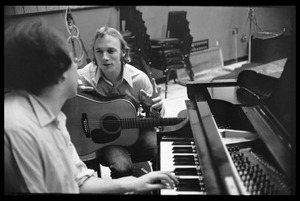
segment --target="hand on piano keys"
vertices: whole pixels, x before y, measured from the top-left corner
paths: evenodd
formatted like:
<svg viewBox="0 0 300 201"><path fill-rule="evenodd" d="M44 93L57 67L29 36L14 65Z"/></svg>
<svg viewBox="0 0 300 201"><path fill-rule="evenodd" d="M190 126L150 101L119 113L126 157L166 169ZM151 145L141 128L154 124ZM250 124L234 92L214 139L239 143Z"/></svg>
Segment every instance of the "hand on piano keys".
<svg viewBox="0 0 300 201"><path fill-rule="evenodd" d="M140 192L157 190L164 189L170 189L174 188L177 183L178 185L178 180L176 176L169 171L153 171L139 177L136 181L138 184L134 185L138 187L134 192ZM134 177L124 177L120 179L134 179Z"/></svg>
<svg viewBox="0 0 300 201"><path fill-rule="evenodd" d="M188 195L197 194L205 194L205 188L202 174L200 170L200 165L198 159L196 148L193 141L186 140L182 141L161 141L160 144L161 151L160 149L161 157L160 164L161 170L172 171L178 178L179 183L175 187L174 189L162 189L160 193L162 195L181 195L190 194Z"/></svg>

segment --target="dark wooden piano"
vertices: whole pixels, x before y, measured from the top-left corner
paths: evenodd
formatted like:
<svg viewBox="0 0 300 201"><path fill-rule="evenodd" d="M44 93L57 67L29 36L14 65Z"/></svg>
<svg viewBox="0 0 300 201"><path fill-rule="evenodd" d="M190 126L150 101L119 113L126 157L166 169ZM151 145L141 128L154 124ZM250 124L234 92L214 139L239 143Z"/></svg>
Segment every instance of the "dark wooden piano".
<svg viewBox="0 0 300 201"><path fill-rule="evenodd" d="M170 132L166 130L159 133L161 138L159 149L160 156L158 166L160 170L173 171L179 178L179 183L175 189L165 189L160 191L159 195L291 195L295 194L296 167L295 154L295 84L292 78L295 66L294 61L288 60L280 79L276 80L259 75L248 80L240 80L233 82L213 82L209 83L187 82L187 92L189 100L185 101L189 121L185 126L175 131ZM274 85L274 90L270 90L266 85ZM242 79L244 73L238 75ZM252 72L248 73L252 76Z"/></svg>

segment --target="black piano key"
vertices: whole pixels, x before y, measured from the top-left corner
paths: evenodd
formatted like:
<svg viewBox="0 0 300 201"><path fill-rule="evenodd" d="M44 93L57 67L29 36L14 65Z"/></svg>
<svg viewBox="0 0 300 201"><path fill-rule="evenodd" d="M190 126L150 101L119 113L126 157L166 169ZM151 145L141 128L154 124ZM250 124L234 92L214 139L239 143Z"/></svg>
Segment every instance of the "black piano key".
<svg viewBox="0 0 300 201"><path fill-rule="evenodd" d="M176 185L176 190L179 191L200 191L200 189L201 187L198 179L178 179L179 183L179 184Z"/></svg>
<svg viewBox="0 0 300 201"><path fill-rule="evenodd" d="M172 172L176 173L174 174L178 176L185 175L198 175L198 172L196 168L175 168L176 169Z"/></svg>
<svg viewBox="0 0 300 201"><path fill-rule="evenodd" d="M174 150L171 152L176 153L193 153L193 148L191 147L173 147L172 149Z"/></svg>
<svg viewBox="0 0 300 201"><path fill-rule="evenodd" d="M174 145L190 145L195 144L191 141L175 141L171 144Z"/></svg>
<svg viewBox="0 0 300 201"><path fill-rule="evenodd" d="M175 187L189 187L196 186L200 187L199 179L183 178L185 179L180 178L179 180L178 178L179 182L178 185Z"/></svg>
<svg viewBox="0 0 300 201"><path fill-rule="evenodd" d="M181 187L178 187L177 186L176 191L203 191L204 193L205 189L201 188L203 187L197 186L186 186L188 187L184 186L179 186Z"/></svg>
<svg viewBox="0 0 300 201"><path fill-rule="evenodd" d="M198 178L179 178L178 180L179 184L177 185L190 185L193 184L191 185L198 184L199 186L199 182L200 182Z"/></svg>
<svg viewBox="0 0 300 201"><path fill-rule="evenodd" d="M175 155L172 157L176 160L193 160L196 158L192 155Z"/></svg>
<svg viewBox="0 0 300 201"><path fill-rule="evenodd" d="M187 158L194 158L194 155L188 154L174 154L173 157L174 158L182 159Z"/></svg>

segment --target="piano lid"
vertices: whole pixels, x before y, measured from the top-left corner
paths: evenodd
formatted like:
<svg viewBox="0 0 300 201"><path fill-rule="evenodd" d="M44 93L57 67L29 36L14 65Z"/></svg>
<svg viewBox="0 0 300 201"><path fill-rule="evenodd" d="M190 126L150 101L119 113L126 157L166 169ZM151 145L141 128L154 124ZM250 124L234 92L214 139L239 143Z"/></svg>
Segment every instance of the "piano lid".
<svg viewBox="0 0 300 201"><path fill-rule="evenodd" d="M287 132L282 136L292 142L295 137L295 63L292 57L287 59L282 75L279 79L254 72L255 71L246 70L239 73L237 81L223 82L211 82L207 83L197 82L187 82L187 95L190 100L200 101L204 101L212 99L217 99L224 100L233 104L242 106L261 105L267 112L272 114Z"/></svg>
<svg viewBox="0 0 300 201"><path fill-rule="evenodd" d="M290 181L294 184L291 185L295 187L295 164L293 164L295 160L295 93L295 63L292 56L291 58L287 60L283 73L276 86L268 96L262 96L257 90L263 89L251 82L251 79L247 80L248 86L251 85L249 92L244 84L247 83L235 82L211 83L187 82L187 91L189 99L195 102L195 103L202 102L215 98L225 100L236 105L240 105L257 132L268 148L273 154L275 158ZM243 98L238 93L241 88L243 90L242 94ZM252 98L244 98L248 96Z"/></svg>

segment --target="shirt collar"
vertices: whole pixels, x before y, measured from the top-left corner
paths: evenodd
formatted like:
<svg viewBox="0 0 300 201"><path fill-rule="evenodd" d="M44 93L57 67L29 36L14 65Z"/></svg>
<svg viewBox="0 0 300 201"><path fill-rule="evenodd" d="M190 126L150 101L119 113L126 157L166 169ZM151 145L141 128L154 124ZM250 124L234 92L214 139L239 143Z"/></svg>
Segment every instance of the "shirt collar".
<svg viewBox="0 0 300 201"><path fill-rule="evenodd" d="M50 123L57 118L49 108L36 96L28 93L28 97L34 111L38 121L39 121L40 126L44 126Z"/></svg>
<svg viewBox="0 0 300 201"><path fill-rule="evenodd" d="M133 89L133 85L132 76L131 76L132 74L127 66L129 65L127 64L125 64L123 70L123 78Z"/></svg>
<svg viewBox="0 0 300 201"><path fill-rule="evenodd" d="M129 64L125 64L124 66L123 64L123 71L122 80L125 80L133 89L133 83L130 70L129 69L127 66ZM101 78L102 78L108 82L104 77L104 75L103 77L100 69L101 68L97 68L96 71L95 76L95 80L97 80L97 82L98 80L97 85L98 83L100 79Z"/></svg>

